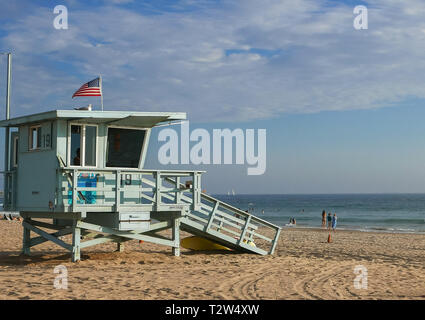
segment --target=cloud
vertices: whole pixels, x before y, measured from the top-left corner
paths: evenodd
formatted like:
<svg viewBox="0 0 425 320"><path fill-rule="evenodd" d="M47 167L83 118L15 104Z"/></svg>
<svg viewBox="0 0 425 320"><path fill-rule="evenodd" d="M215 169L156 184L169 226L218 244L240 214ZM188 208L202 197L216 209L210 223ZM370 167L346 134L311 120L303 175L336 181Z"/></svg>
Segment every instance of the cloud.
<svg viewBox="0 0 425 320"><path fill-rule="evenodd" d="M331 6L326 0L269 1L247 1L218 3L182 1L175 4L180 10L157 10L157 14L148 14L140 10L110 5L91 7L69 6L69 30L57 30L53 28L53 8L39 7L24 15L18 15L14 22L5 26L7 32L0 40L1 47L12 48L14 55L14 102L19 112L39 111L78 103L69 97L84 82L99 74L104 76L105 107L113 109L128 108L140 110L187 111L192 119L204 121L246 121L280 116L285 113L309 113L327 110L343 110L385 107L411 97L425 98L423 53L425 48L425 4L418 0L409 2L390 0L367 1L369 12L369 30L353 30L353 6L337 3Z"/></svg>

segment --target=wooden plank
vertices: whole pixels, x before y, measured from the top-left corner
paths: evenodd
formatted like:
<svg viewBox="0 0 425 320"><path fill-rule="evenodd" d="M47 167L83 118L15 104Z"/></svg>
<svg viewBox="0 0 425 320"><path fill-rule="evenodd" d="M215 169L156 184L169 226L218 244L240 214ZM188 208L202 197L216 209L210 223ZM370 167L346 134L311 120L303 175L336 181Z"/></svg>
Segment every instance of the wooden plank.
<svg viewBox="0 0 425 320"><path fill-rule="evenodd" d="M152 211L151 214L151 219L154 219L162 221L165 220L172 220L176 218L180 218L182 216L182 212L179 210L177 211Z"/></svg>
<svg viewBox="0 0 425 320"><path fill-rule="evenodd" d="M235 228L242 231L245 221L239 225L229 221L229 220L224 219L225 216L222 215L219 210L216 211L218 211L216 215L216 220L219 220L221 222L221 226L222 225L226 224L227 225Z"/></svg>
<svg viewBox="0 0 425 320"><path fill-rule="evenodd" d="M71 207L72 205L72 211L74 212L76 211L77 203L77 195L78 177L78 171L74 169L73 172L73 177L72 175L73 180L72 189L72 202Z"/></svg>
<svg viewBox="0 0 425 320"><path fill-rule="evenodd" d="M30 221L32 220L28 218L24 218L23 229L23 246L22 253L25 255L30 255L30 251L31 243L30 245L31 240L30 233L30 229L26 227L25 223Z"/></svg>
<svg viewBox="0 0 425 320"><path fill-rule="evenodd" d="M262 239L268 242L272 242L273 240L267 237L255 232L252 232L251 235ZM249 232L251 231L247 231L247 233Z"/></svg>
<svg viewBox="0 0 425 320"><path fill-rule="evenodd" d="M80 192L87 191L104 192L114 192L115 190L115 188L113 187L107 188L89 187L78 187L78 191ZM66 190L63 191L67 191L67 188Z"/></svg>
<svg viewBox="0 0 425 320"><path fill-rule="evenodd" d="M35 212L21 211L20 214L23 218L41 218L56 219L54 218L61 219L66 219L73 220L78 219L85 218L85 216L83 212L71 212L67 213L59 212Z"/></svg>
<svg viewBox="0 0 425 320"><path fill-rule="evenodd" d="M208 221L207 225L205 229L205 231L208 231L210 228L212 224L215 217L215 214L218 208L220 203L219 202L218 200L215 204L215 205L212 211L211 212L210 217Z"/></svg>
<svg viewBox="0 0 425 320"><path fill-rule="evenodd" d="M203 223L205 227L208 223L208 220L200 217L191 213L188 213L186 216L194 219Z"/></svg>
<svg viewBox="0 0 425 320"><path fill-rule="evenodd" d="M70 251L72 251L72 246L59 239L44 231L35 227L28 223L29 222L24 221L22 225L26 227L25 228L29 229L34 232L38 234L46 239L51 241L60 246Z"/></svg>
<svg viewBox="0 0 425 320"><path fill-rule="evenodd" d="M238 218L235 217L225 212L218 209L217 214L218 214L227 218L234 221L235 222L243 224L245 223L245 220ZM212 211L214 207L202 203L201 206L202 209L207 209L207 212L211 212ZM183 195L182 198L185 199L192 200L186 196ZM223 202L220 202L219 200L215 200L221 204L219 205L223 205ZM208 215L209 215L209 213L201 212ZM253 226L256 230L258 228L254 226ZM198 210L198 212L200 211L202 210ZM246 216L246 213L245 214Z"/></svg>
<svg viewBox="0 0 425 320"><path fill-rule="evenodd" d="M94 239L85 241L80 243L80 247L81 249L96 245L105 243L109 242L113 242L117 240L118 237L115 238L111 236L104 236Z"/></svg>
<svg viewBox="0 0 425 320"><path fill-rule="evenodd" d="M220 228L225 224L229 226L233 227L237 229L242 230L245 223L245 221L239 220L241 221L241 225L238 225L228 221L228 220L223 219L221 216L226 216L226 217L230 216L226 214L222 214L219 210L217 210L215 218L215 220L219 220L221 223L219 226ZM258 228L257 227L250 223L246 232L252 235L255 231L253 231ZM269 240L270 243L272 240L268 238L261 235L258 236L262 238L265 240ZM253 230L249 230L251 229L255 229ZM201 211L196 211L199 212Z"/></svg>
<svg viewBox="0 0 425 320"><path fill-rule="evenodd" d="M73 232L72 228L66 228L54 233L51 233L51 235L57 238L62 236L70 234ZM32 247L48 241L50 241L49 240L41 236L33 238L30 241L30 246Z"/></svg>
<svg viewBox="0 0 425 320"><path fill-rule="evenodd" d="M72 262L75 262L80 260L80 250L81 234L81 230L75 223L72 229L73 229L72 237L72 241L71 258Z"/></svg>
<svg viewBox="0 0 425 320"><path fill-rule="evenodd" d="M68 171L69 172L65 172L66 178L67 176L67 181L69 184L74 186L73 181L73 179L70 172ZM59 162L59 164L61 168L62 169L66 167L66 165L64 161L60 155L57 155L57 158ZM80 191L78 194L81 199L85 201L86 200L84 196Z"/></svg>
<svg viewBox="0 0 425 320"><path fill-rule="evenodd" d="M82 230L81 235L82 233L82 239L90 238L94 238L98 236L99 234L95 232L85 231L87 230Z"/></svg>
<svg viewBox="0 0 425 320"><path fill-rule="evenodd" d="M249 223L251 219L251 216L248 216L246 220L246 222L243 230L241 235L240 236L238 243L238 245L241 245L241 242L242 244L247 230L248 228Z"/></svg>
<svg viewBox="0 0 425 320"><path fill-rule="evenodd" d="M118 212L120 211L121 193L121 186L120 188L121 180L121 171L119 170L116 171L115 182L115 211Z"/></svg>
<svg viewBox="0 0 425 320"><path fill-rule="evenodd" d="M246 232L252 236L254 235L260 238L269 242L272 242L272 239L268 238L257 232L253 231L257 229L259 228L251 223L250 223ZM241 223L245 224L245 221L242 220L234 217L220 210L217 210L217 216L223 216L232 220ZM221 220L222 222L227 224L238 229L242 230L242 226L239 226L229 222L225 220ZM238 236L240 235L238 234L233 231L226 228L222 229ZM203 208L213 208L204 204L203 204ZM206 214L206 212L202 210L201 210L197 212L200 212ZM255 216L249 215L253 218L255 218ZM218 227L223 228L222 226L218 226ZM254 230L250 230L250 229L254 229ZM197 219L201 220L200 218ZM280 227L275 226L278 228Z"/></svg>
<svg viewBox="0 0 425 320"><path fill-rule="evenodd" d="M220 232L223 231L233 234L233 235L238 237L239 239L240 233L241 232L237 232L233 230L229 229L225 227L221 224L215 224L215 222L212 226L212 227L216 227L217 228L216 232ZM211 227L210 229L212 229Z"/></svg>
<svg viewBox="0 0 425 320"><path fill-rule="evenodd" d="M175 196L175 203L177 204L181 202L181 193L179 188L180 184L180 177L178 176L176 177L175 178L175 188L179 191L176 191Z"/></svg>
<svg viewBox="0 0 425 320"><path fill-rule="evenodd" d="M211 235L213 235L220 239L220 238L225 240L230 243L235 245L237 249L237 247L242 247L242 248L247 250L248 251L254 252L263 255L267 255L267 252L257 247L252 246L244 243L238 244L238 240L231 237L225 235L221 235L219 232L212 230Z"/></svg>
<svg viewBox="0 0 425 320"><path fill-rule="evenodd" d="M225 207L228 209L241 215L247 216L251 216L253 221L260 223L265 226L269 227L276 230L280 227L260 218L257 217L243 211L237 208L226 203L222 202L223 207ZM210 201L214 202L215 201L219 201L219 200L206 194L202 194L202 198L207 199Z"/></svg>
<svg viewBox="0 0 425 320"><path fill-rule="evenodd" d="M246 252L254 253L262 255L267 255L267 251L244 243L240 245L237 244L238 240L211 229L209 233L207 234L201 229L196 226L197 225L191 224L193 225L182 225L181 229L190 233L205 237L230 248Z"/></svg>
<svg viewBox="0 0 425 320"><path fill-rule="evenodd" d="M140 233L127 232L123 231L118 231L114 229L109 228L88 223L80 221L78 221L77 226L81 228L100 232L119 236L121 237L144 241L164 245L170 246L174 246L174 241L161 239L155 237L144 235Z"/></svg>
<svg viewBox="0 0 425 320"><path fill-rule="evenodd" d="M225 231L233 234L239 237L240 233L233 230L227 228L223 226L222 220L218 220L220 221L220 224L219 224L212 222L210 228L213 227L224 230ZM205 227L208 223L209 221L193 214L189 213L186 216L201 222L204 224L204 225L203 229L206 230ZM217 218L216 219L217 221Z"/></svg>
<svg viewBox="0 0 425 320"><path fill-rule="evenodd" d="M273 255L278 242L279 237L280 235L281 229L277 230L277 231L275 235L275 238L274 238L272 246L269 253L271 255Z"/></svg>
<svg viewBox="0 0 425 320"><path fill-rule="evenodd" d="M173 220L172 235L172 239L174 243L174 245L172 251L175 257L176 256L180 256L180 218L177 218Z"/></svg>
<svg viewBox="0 0 425 320"><path fill-rule="evenodd" d="M63 226L60 226L47 223L41 222L42 221L31 220L31 224L35 226L46 228L54 230L61 230L67 227Z"/></svg>
<svg viewBox="0 0 425 320"><path fill-rule="evenodd" d="M186 217L184 217L183 219L182 217L181 224L183 225L185 224L193 227L204 232L203 230L204 230L205 225L192 220L190 220Z"/></svg>
<svg viewBox="0 0 425 320"><path fill-rule="evenodd" d="M82 168L78 170L83 173L89 173L93 172L110 174L115 172L119 170L124 174L128 173L129 174L145 174L152 175L158 172L162 174L167 177L176 176L190 176L194 172L200 173L204 173L207 171L199 170L166 170L138 169L137 168L133 169L129 168L123 169L113 169L91 168ZM60 169L66 172L70 172L75 168L71 167L64 167Z"/></svg>
<svg viewBox="0 0 425 320"><path fill-rule="evenodd" d="M209 230L212 230L212 227L225 231L234 235L238 237L239 239L240 233L234 231L226 228L219 224L213 223L212 223L211 227ZM205 231L205 225L197 222L194 222L199 226L203 226L199 228ZM187 221L193 222L192 220L186 219L181 221L188 224L192 224ZM202 221L207 224L207 220L200 218L196 217L198 218L198 221ZM190 215L190 217L195 217L192 215ZM221 232L215 230L214 231L217 232ZM208 232L209 234L209 231Z"/></svg>
<svg viewBox="0 0 425 320"><path fill-rule="evenodd" d="M150 230L146 231L140 233L154 232L158 232L163 230L168 229L172 227L171 221L162 221L164 222L160 222L153 224L151 224L149 229Z"/></svg>
<svg viewBox="0 0 425 320"><path fill-rule="evenodd" d="M155 185L156 188L155 193L155 204L157 211L159 211L161 207L162 198L161 191L161 174L158 172L156 173L155 182L156 180Z"/></svg>

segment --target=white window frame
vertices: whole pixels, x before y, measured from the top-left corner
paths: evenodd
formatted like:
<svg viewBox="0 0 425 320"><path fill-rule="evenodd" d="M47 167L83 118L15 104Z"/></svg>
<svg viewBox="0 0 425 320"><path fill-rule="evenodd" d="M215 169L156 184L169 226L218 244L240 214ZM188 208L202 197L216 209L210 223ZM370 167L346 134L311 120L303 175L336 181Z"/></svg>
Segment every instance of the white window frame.
<svg viewBox="0 0 425 320"><path fill-rule="evenodd" d="M14 137L13 138L13 146L12 150L13 150L12 162L12 166L16 168L17 166L18 168L17 155L19 151L19 137L18 135Z"/></svg>
<svg viewBox="0 0 425 320"><path fill-rule="evenodd" d="M76 168L97 168L99 162L98 158L99 158L98 154L99 142L99 128L98 124L83 123L73 122L68 123L67 155L68 153L67 162L69 167ZM85 153L86 131L86 126L91 126L96 127L96 162L94 166L85 166ZM82 126L80 138L80 165L72 165L71 144L71 126Z"/></svg>
<svg viewBox="0 0 425 320"><path fill-rule="evenodd" d="M29 135L28 133L29 140L29 144L28 148L30 152L31 151L41 150L41 143L40 141L40 146L33 148L33 129L38 129L39 127L40 131L39 134L41 134L41 125L34 125L29 127ZM37 136L37 140L38 142L38 138ZM41 138L40 136L40 140L41 142Z"/></svg>
<svg viewBox="0 0 425 320"><path fill-rule="evenodd" d="M141 149L141 151L139 157L139 161L137 169L140 169L141 163L143 159L143 155L146 147L146 142L149 137L151 128L131 127L126 126L108 125L106 129L106 136L104 146L105 153L104 158L104 167L108 169L126 170L131 169L135 169L137 168L119 167L108 167L106 166L107 158L107 148L109 132L109 128L125 129L132 130L144 130L145 134Z"/></svg>

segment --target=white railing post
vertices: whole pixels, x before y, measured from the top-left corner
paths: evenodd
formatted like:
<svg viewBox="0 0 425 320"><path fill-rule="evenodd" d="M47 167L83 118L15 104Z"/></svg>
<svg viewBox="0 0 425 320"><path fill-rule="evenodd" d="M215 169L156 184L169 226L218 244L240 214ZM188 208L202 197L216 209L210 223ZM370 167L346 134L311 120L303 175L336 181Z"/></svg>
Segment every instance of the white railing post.
<svg viewBox="0 0 425 320"><path fill-rule="evenodd" d="M180 189L180 177L178 176L176 176L175 181L175 186L176 190L175 197L175 203L177 204L181 202L181 192L179 191Z"/></svg>
<svg viewBox="0 0 425 320"><path fill-rule="evenodd" d="M238 245L242 245L240 244L242 243L246 233L251 219L251 215L249 215L246 219L246 221L242 232L240 238L238 242Z"/></svg>
<svg viewBox="0 0 425 320"><path fill-rule="evenodd" d="M55 205L55 209L60 202L61 204L62 196L61 180L60 171L61 173L60 169L56 169L56 175L57 173L56 180L57 186L56 190Z"/></svg>
<svg viewBox="0 0 425 320"><path fill-rule="evenodd" d="M116 186L115 191L115 212L119 212L121 199L121 172L122 171L118 170L116 172L116 177L115 182Z"/></svg>
<svg viewBox="0 0 425 320"><path fill-rule="evenodd" d="M72 188L72 212L74 212L76 211L77 203L77 196L78 178L78 170L74 169L73 168L72 174L73 172L72 183L73 183Z"/></svg>
<svg viewBox="0 0 425 320"><path fill-rule="evenodd" d="M158 211L160 210L162 198L161 191L161 174L158 170L156 173L156 191L155 195L156 209Z"/></svg>
<svg viewBox="0 0 425 320"><path fill-rule="evenodd" d="M281 229L279 228L276 233L273 241L272 246L269 253L271 255L273 255L280 235Z"/></svg>
<svg viewBox="0 0 425 320"><path fill-rule="evenodd" d="M210 215L207 226L206 227L205 231L208 232L209 228L210 229L214 219L216 210L218 209L220 203L218 200L215 204L213 209Z"/></svg>
<svg viewBox="0 0 425 320"><path fill-rule="evenodd" d="M191 190L192 192L192 200L193 198L192 206L192 210L194 211L198 211L200 208L201 196L200 191L201 193L200 186L200 174L197 172L193 172L192 175L192 179L193 181Z"/></svg>
<svg viewBox="0 0 425 320"><path fill-rule="evenodd" d="M172 251L174 256L180 256L180 218L174 218L172 221L172 239L174 244L173 245Z"/></svg>

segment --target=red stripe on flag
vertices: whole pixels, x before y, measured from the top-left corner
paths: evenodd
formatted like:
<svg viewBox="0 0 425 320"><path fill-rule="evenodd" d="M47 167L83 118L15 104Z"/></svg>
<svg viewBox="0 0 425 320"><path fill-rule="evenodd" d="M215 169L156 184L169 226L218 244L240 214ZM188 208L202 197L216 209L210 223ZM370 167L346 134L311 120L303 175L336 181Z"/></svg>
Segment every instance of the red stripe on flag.
<svg viewBox="0 0 425 320"><path fill-rule="evenodd" d="M85 91L74 93L76 94L91 93L100 93L99 89L98 91L92 91L94 90L90 91Z"/></svg>
<svg viewBox="0 0 425 320"><path fill-rule="evenodd" d="M88 92L100 92L100 89L88 89L84 90L79 90L75 93Z"/></svg>
<svg viewBox="0 0 425 320"><path fill-rule="evenodd" d="M89 82L84 84L73 94L72 98L79 96L102 96L101 85L100 81L99 83L99 87L89 87L88 84ZM95 81L97 79L96 77Z"/></svg>

